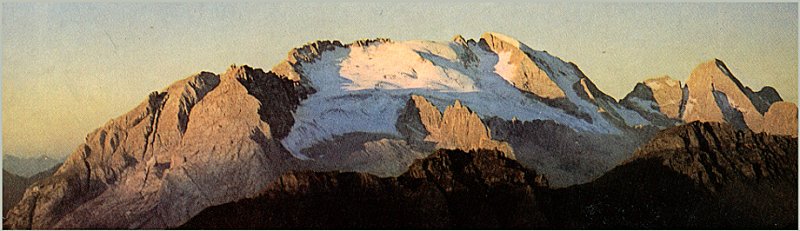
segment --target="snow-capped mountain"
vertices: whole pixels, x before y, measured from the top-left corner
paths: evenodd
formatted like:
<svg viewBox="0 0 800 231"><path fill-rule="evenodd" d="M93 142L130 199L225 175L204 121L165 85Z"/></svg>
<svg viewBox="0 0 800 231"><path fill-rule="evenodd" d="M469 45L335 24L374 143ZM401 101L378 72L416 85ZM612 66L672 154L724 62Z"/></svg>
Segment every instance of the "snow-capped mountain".
<svg viewBox="0 0 800 231"><path fill-rule="evenodd" d="M465 41L459 36L449 42L377 40L343 45L338 42L316 42L290 53L289 63L296 73L287 73L276 68L274 72L287 76L300 76L300 80L317 91L301 103L295 114L296 122L282 143L296 157L307 159L302 150L334 136L355 132L381 133L401 136L394 125L385 121L396 121L400 110L411 94L423 96L441 108L458 100L484 118L494 116L507 120L552 120L579 131L619 135L624 126L649 125L648 121L633 111L625 108L598 90L573 64L565 62L545 52L535 51L510 37L494 33L485 33L478 42L471 40Z"/></svg>
<svg viewBox="0 0 800 231"><path fill-rule="evenodd" d="M290 50L288 58L267 71L246 66L233 66L223 74L202 72L176 82L159 92L153 92L139 106L92 132L52 176L29 187L20 202L9 213L3 225L10 228L176 228L208 207L259 195L265 187L286 171L356 171L389 178L400 175L416 160L427 156L438 148L469 150L482 149L498 150L545 177L553 187L564 187L590 181L623 162L659 129L692 120L727 122L757 131L792 132L784 126L765 129L756 126L766 120L786 119L788 114L797 113L793 103L772 103L781 98L767 89L754 93L736 81L720 61L700 66L682 89L679 82L666 79L646 81L621 102L603 93L577 67L543 51L537 51L510 37L495 33L485 33L477 41L457 36L451 41L394 41L387 39L362 40L347 44L336 41L318 41Z"/></svg>

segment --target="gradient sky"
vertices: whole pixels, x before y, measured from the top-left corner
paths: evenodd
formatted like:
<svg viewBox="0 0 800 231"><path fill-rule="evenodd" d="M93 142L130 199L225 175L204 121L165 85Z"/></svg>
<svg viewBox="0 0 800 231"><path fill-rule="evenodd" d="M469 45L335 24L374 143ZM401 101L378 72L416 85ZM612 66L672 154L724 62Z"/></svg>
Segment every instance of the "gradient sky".
<svg viewBox="0 0 800 231"><path fill-rule="evenodd" d="M314 40L335 39L346 43L361 38L387 37L396 40L416 39L446 41L458 33L467 38L478 38L483 32L494 31L509 35L537 50L544 50L565 60L576 63L601 90L620 100L638 82L647 78L665 75L684 81L699 63L715 58L725 61L733 73L745 84L757 90L764 86L774 86L787 101L797 102L798 50L798 11L796 3L758 4L731 3L678 4L606 3L450 2L431 3L394 1L331 3L327 2L151 3L71 3L4 3L2 11L2 152L23 156L63 156L69 154L83 141L86 134L113 118L126 112L145 99L149 92L162 89L172 82L203 70L221 73L233 62L268 69L284 58L290 49Z"/></svg>

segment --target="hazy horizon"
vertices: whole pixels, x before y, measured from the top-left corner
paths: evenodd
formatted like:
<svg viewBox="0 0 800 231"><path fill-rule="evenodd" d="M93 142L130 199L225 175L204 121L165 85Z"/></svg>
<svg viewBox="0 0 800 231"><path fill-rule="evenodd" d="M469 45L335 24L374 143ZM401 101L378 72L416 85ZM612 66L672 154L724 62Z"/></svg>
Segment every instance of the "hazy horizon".
<svg viewBox="0 0 800 231"><path fill-rule="evenodd" d="M649 78L667 75L684 83L695 66L714 58L722 59L741 82L757 91L766 86L774 86L786 101L797 103L797 11L797 3L540 3L516 1L512 2L348 2L342 3L320 2L93 3L3 3L2 20L3 152L23 157L46 155L57 157L69 154L82 143L86 134L141 103L150 92L163 89L173 82L201 71L209 71L220 74L232 64L244 64L267 70L285 58L289 49L317 40L339 40L345 43L364 38L386 37L395 40L423 40L448 41L457 34L477 40L482 33L492 31L508 35L537 50L544 50L568 62L573 62L604 92L617 99L624 97L637 83Z"/></svg>

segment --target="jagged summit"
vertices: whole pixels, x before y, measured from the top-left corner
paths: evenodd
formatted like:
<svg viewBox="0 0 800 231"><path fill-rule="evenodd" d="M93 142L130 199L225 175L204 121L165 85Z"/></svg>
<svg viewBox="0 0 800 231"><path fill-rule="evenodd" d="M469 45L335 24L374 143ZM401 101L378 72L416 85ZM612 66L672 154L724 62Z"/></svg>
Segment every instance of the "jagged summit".
<svg viewBox="0 0 800 231"><path fill-rule="evenodd" d="M699 65L692 73L686 83L688 95L682 119L687 122L696 121L725 122L729 123L740 129L748 128L759 133L763 130L763 126L764 120L762 112L756 108L754 101L764 104L759 97L754 97L756 94L744 87L740 81L735 77L721 60L715 59Z"/></svg>
<svg viewBox="0 0 800 231"><path fill-rule="evenodd" d="M521 43L517 40L509 36L502 34L494 32L486 32L480 36L480 41L487 44L490 49L494 50L498 50L502 51L516 49L521 49Z"/></svg>
<svg viewBox="0 0 800 231"><path fill-rule="evenodd" d="M754 92L748 87L743 85L731 72L725 63L718 59L713 59L700 64L695 68L683 87L680 82L665 76L646 80L636 85L633 90L619 102L625 106L636 111L654 124L662 128L695 121L708 122L721 122L728 123L740 130L748 129L757 132L767 132L771 134L791 135L798 126L790 108L795 104L788 102L781 102L782 98L772 87L764 87L760 92ZM768 116L766 114L771 107L777 104L778 108Z"/></svg>
<svg viewBox="0 0 800 231"><path fill-rule="evenodd" d="M640 147L629 161L652 158L659 159L663 165L689 177L699 185L714 191L722 184L737 178L751 180L758 180L758 178L783 178L796 177L796 155L797 143L786 137L774 136L748 131L741 131L726 123L706 122L695 121L682 126L668 128L661 132L646 144ZM707 157L698 158L703 155Z"/></svg>
<svg viewBox="0 0 800 231"><path fill-rule="evenodd" d="M452 41L460 45L467 45L467 42L462 35L458 34L452 38Z"/></svg>
<svg viewBox="0 0 800 231"><path fill-rule="evenodd" d="M683 94L684 92L680 82L668 76L663 76L648 79L635 85L634 89L623 98L620 103L634 110L657 126L664 127L672 126L679 122L683 107L685 103Z"/></svg>
<svg viewBox="0 0 800 231"><path fill-rule="evenodd" d="M498 150L531 166L547 166L541 173L558 176L550 178L561 187L583 182L602 173L623 159L657 126L662 128L693 120L726 122L737 128L796 135L796 121L786 127L765 127L761 124L777 125L796 117L797 110L793 103L773 103L781 97L768 88L753 92L739 83L721 61L715 60L699 65L682 89L679 82L666 78L643 81L629 96L619 102L601 91L576 65L542 51L534 50L515 39L498 33L484 33L478 42L458 36L451 41L395 41L381 38L355 41L347 44L337 41L317 41L292 49L286 59L269 70L233 65L223 74L203 72L190 76L146 97L140 105L91 132L53 175L31 186L3 223L10 228L57 229L78 228L175 228L205 208L253 196L284 172L297 170L360 171L383 176L396 176L416 159L423 158L437 148ZM598 148L613 143L614 148Z"/></svg>
<svg viewBox="0 0 800 231"><path fill-rule="evenodd" d="M478 43L464 42L457 35L453 42L413 41L391 41L379 40L367 47L356 48L333 42L326 42L299 49L297 57L314 57L310 58L295 58L287 64L281 64L272 70L280 76L299 76L300 82L316 90L299 108L296 115L298 121L283 143L293 154L303 158L302 150L334 136L355 132L363 132L399 135L394 126L388 125L383 121L396 121L396 112L406 104L403 99L412 94L424 96L438 105L447 105L457 99L482 116L496 116L509 120L515 117L522 120L545 119L557 121L577 130L607 133L620 133L623 127L648 124L644 118L620 105L614 100L598 90L574 64L568 63L546 53L532 50L514 39L495 33L486 33ZM603 99L599 100L586 98L589 93Z"/></svg>

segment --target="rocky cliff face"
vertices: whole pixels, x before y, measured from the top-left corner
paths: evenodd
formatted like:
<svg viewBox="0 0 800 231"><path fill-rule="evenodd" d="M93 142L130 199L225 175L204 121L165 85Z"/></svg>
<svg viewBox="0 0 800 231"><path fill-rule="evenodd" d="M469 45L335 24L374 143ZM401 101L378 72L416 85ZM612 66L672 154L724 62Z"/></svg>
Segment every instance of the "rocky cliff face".
<svg viewBox="0 0 800 231"><path fill-rule="evenodd" d="M564 91L559 88L552 78L544 71L524 52L520 48L520 43L514 39L497 33L484 33L481 37L479 43L484 49L497 53L500 57L499 64L501 68L497 71L502 73L515 87L532 94L545 99L558 99L566 97Z"/></svg>
<svg viewBox="0 0 800 231"><path fill-rule="evenodd" d="M86 143L81 145L52 177L36 183L28 189L20 203L11 210L4 225L11 228L159 228L177 226L204 208L251 195L284 170L296 165L293 159L275 139L284 135L293 122L291 112L303 96L302 91L293 91L300 86L296 82L256 69L234 66L221 76L205 72L177 82L161 92L153 92L145 102L127 114L113 120L87 136Z"/></svg>
<svg viewBox="0 0 800 231"><path fill-rule="evenodd" d="M684 104L683 99L683 91L680 81L672 79L667 76L656 78L648 79L636 85L633 90L622 99L620 103L636 111L641 115L651 121L656 125L662 127L668 127L673 126L680 122L681 115Z"/></svg>
<svg viewBox="0 0 800 231"><path fill-rule="evenodd" d="M728 124L692 122L686 125L666 129L637 151L634 157L591 183L554 191L550 206L557 209L547 217L558 227L578 229L592 228L603 229L706 229L710 228L733 229L793 229L797 227L797 140L786 136L776 136L737 130Z"/></svg>
<svg viewBox="0 0 800 231"><path fill-rule="evenodd" d="M456 149L467 150L486 149L491 150L495 149L507 154L510 158L514 158L513 151L507 143L493 140L489 130L480 119L477 114L465 106L458 100L451 106L447 106L442 114L434 105L421 96L412 95L399 117L396 125L398 130L409 142L423 149L432 150L428 147L432 144L434 149Z"/></svg>
<svg viewBox="0 0 800 231"><path fill-rule="evenodd" d="M636 85L633 91L619 102L627 107L634 110L660 128L666 128L679 124L697 121L721 122L728 123L739 129L747 129L757 132L765 132L778 135L791 135L797 128L796 117L793 113L797 110L795 104L790 102L783 102L779 94L772 87L764 87L761 91L755 92L741 83L730 71L722 61L716 59L701 64L694 69L685 86L681 88L680 82L666 77L650 79ZM774 104L777 108L767 116L768 111Z"/></svg>
<svg viewBox="0 0 800 231"><path fill-rule="evenodd" d="M549 177L555 188L588 182L630 157L633 150L660 129L693 120L726 122L739 129L796 135L796 105L779 103L780 96L768 87L756 92L742 86L718 60L698 66L684 89L669 79L647 80L620 103L602 92L575 66L543 51L537 51L507 36L488 32L477 42L459 36L446 42L418 41L362 40L347 44L336 41L317 41L291 50L286 60L267 72L245 66L233 66L221 75L204 72L177 82L162 91L152 93L142 104L93 132L52 176L32 184L9 214L3 226L11 228L175 228L206 208L273 192L275 197L262 202L290 211L266 211L264 216L287 217L307 212L291 210L304 205L307 191L279 188L283 186L313 189L310 198L327 204L341 195L387 200L388 205L430 202L434 207L401 209L409 217L421 219L414 227L483 227L476 221L487 222L488 227L539 227L538 200L529 199L543 181L520 178L515 159ZM688 152L705 167L720 163L722 167L696 169L685 160L664 167L626 164L624 169L658 170L647 179L657 183L660 175L676 181L689 174L690 180L668 185L695 195L716 195L724 191L729 179L736 184L751 185L752 178L725 178L725 174L754 175L757 182L775 167L775 155L744 155L740 161L716 160L727 156ZM683 136L665 146L685 144L722 152L749 150L756 154L785 148L781 138L715 129L699 131L710 135ZM404 177L392 178L405 172L413 162L440 148L471 150L497 150L504 157L485 160L503 167L485 167L482 157L435 157L441 160L418 163ZM469 204L497 191L492 185L499 180L524 184L500 184L500 193L522 203L510 205L501 195L491 201L535 215L523 219L489 203ZM575 209L584 209L586 195L610 192L585 186L565 191L582 197L568 200ZM305 173L290 174L273 183L281 173L297 171L357 171L361 174ZM275 227L296 227L298 220L266 220ZM372 219L371 214L381 214L382 219L397 219L370 207L368 214L352 213ZM402 201L373 195L382 190L396 190L389 193ZM554 223L570 220L552 212L546 214ZM622 190L633 190L621 180L607 180ZM341 181L367 191L354 192L335 183ZM601 178L629 180L624 174ZM468 196L446 194L460 189ZM273 198L288 198L291 203L275 202ZM628 214L608 213L628 220ZM728 141L742 146L733 151ZM579 224L599 225L592 219ZM542 202L561 200L556 195ZM713 185L694 187L684 183ZM755 160L764 157L763 166Z"/></svg>
<svg viewBox="0 0 800 231"><path fill-rule="evenodd" d="M755 181L764 178L796 178L797 171L792 168L797 165L796 156L792 151L797 149L796 143L790 137L774 136L766 135L762 133L758 134L748 131L738 131L728 124L716 123L704 123L694 122L684 126L667 129L646 144L639 148L634 155L637 159L647 159L656 158L662 161L663 165L689 177L697 184L705 187L713 191L722 184L733 181Z"/></svg>
<svg viewBox="0 0 800 231"><path fill-rule="evenodd" d="M702 64L694 69L686 84L688 91L688 98L683 115L683 121L693 121L726 122L731 124L740 129L744 129L748 128L758 132L762 131L763 115L756 109L751 100L745 93L744 87L738 80L734 78L725 64L718 60L713 60Z"/></svg>
<svg viewBox="0 0 800 231"><path fill-rule="evenodd" d="M431 229L464 228L542 228L547 226L538 205L538 194L546 185L545 179L496 151L473 151L469 152L441 150L424 159L415 161L408 171L399 177L381 178L369 174L345 172L297 172L285 174L269 185L256 197L209 208L180 228L247 229L349 229L353 228L396 229L423 228Z"/></svg>
<svg viewBox="0 0 800 231"><path fill-rule="evenodd" d="M783 135L789 135L793 137L798 137L797 126L797 116L798 118L797 106L793 103L779 101L772 104L764 115L764 120L763 131L770 134Z"/></svg>

